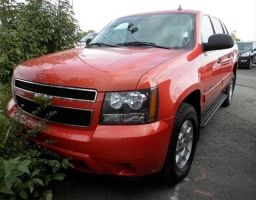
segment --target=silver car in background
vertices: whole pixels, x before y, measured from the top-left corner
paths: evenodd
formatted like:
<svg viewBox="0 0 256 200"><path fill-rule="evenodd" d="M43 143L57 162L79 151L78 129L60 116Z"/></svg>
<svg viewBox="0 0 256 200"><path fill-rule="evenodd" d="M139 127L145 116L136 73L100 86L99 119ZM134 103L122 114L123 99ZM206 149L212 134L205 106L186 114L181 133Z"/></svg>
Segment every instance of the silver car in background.
<svg viewBox="0 0 256 200"><path fill-rule="evenodd" d="M76 44L75 45L76 48L82 47L86 47L86 43L87 39L91 39L92 40L96 37L98 33L90 33L86 35L81 39L81 41Z"/></svg>

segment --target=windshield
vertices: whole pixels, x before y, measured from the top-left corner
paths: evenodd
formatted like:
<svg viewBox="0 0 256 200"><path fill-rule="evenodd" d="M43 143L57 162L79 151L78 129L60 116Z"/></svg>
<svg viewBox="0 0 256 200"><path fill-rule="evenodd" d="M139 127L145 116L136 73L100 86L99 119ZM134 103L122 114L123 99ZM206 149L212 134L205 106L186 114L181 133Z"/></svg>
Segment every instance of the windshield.
<svg viewBox="0 0 256 200"><path fill-rule="evenodd" d="M240 50L251 50L252 48L252 43L244 42L245 43L240 42L238 43L237 43L239 51Z"/></svg>
<svg viewBox="0 0 256 200"><path fill-rule="evenodd" d="M134 16L126 17L117 19L113 21L101 31L98 35L90 45L90 47L99 47L99 44L104 44L104 46L110 45L111 46L146 46L150 47L155 46L178 49L190 49L194 47L194 38L195 16L194 14L178 13L171 13L167 14L150 14Z"/></svg>

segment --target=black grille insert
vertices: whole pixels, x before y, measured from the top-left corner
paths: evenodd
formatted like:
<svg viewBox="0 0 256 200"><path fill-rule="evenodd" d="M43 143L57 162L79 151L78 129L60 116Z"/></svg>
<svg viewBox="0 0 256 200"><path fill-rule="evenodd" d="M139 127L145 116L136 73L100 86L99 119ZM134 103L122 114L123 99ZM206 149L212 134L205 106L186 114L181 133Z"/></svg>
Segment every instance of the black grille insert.
<svg viewBox="0 0 256 200"><path fill-rule="evenodd" d="M79 126L86 127L90 126L92 114L92 111L88 110L84 110L71 108L60 107L54 106L47 106L47 107L36 114L32 114L32 112L37 110L38 107L42 106L32 101L17 95L16 96L17 103L20 108L27 113L31 114L41 119L45 119L47 115L51 113L52 112L56 111L56 114L52 115L47 121L63 124L75 126Z"/></svg>
<svg viewBox="0 0 256 200"><path fill-rule="evenodd" d="M56 97L67 98L80 100L89 101L95 101L96 97L96 92L95 90L91 90L78 88L73 88L50 85L41 84L35 83L30 82L16 79L15 82L15 87L32 92L37 93L45 94Z"/></svg>

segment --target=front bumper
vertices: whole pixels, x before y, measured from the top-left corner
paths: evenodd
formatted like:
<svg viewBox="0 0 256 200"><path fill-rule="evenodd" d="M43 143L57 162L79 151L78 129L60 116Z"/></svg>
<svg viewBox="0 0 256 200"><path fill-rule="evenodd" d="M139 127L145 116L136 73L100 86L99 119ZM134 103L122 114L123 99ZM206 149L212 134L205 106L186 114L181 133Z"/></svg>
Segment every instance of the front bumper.
<svg viewBox="0 0 256 200"><path fill-rule="evenodd" d="M64 157L72 157L72 161L76 169L87 172L100 175L107 175L128 176L137 177L149 175L159 172L162 168L164 163L169 143L173 121L173 117L168 119L148 124L138 125L99 125L93 130L86 128L65 126L63 125L49 124L49 129L39 132L36 138L30 139L44 146L44 140L56 140L58 144L52 145L47 145L48 148L58 153ZM8 105L8 112L11 117L19 111L14 101L12 99ZM30 118L29 119L30 124L37 124L39 123L36 119Z"/></svg>
<svg viewBox="0 0 256 200"><path fill-rule="evenodd" d="M242 57L240 56L238 60L238 66L241 67L248 67L250 63L250 57L249 56L247 57Z"/></svg>

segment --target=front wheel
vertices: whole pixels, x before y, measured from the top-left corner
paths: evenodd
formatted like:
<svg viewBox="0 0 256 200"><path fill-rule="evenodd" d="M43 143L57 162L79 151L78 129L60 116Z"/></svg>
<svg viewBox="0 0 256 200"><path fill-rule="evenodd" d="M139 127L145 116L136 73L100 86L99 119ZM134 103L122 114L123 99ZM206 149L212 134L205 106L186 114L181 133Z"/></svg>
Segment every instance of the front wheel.
<svg viewBox="0 0 256 200"><path fill-rule="evenodd" d="M179 108L175 117L173 125L171 137L167 154L166 158L161 174L164 181L169 184L175 184L183 180L189 171L194 155L198 134L198 127L197 114L193 106L186 103L182 103Z"/></svg>
<svg viewBox="0 0 256 200"><path fill-rule="evenodd" d="M250 58L247 68L247 69L251 69L252 67L252 62L253 64L252 58Z"/></svg>

